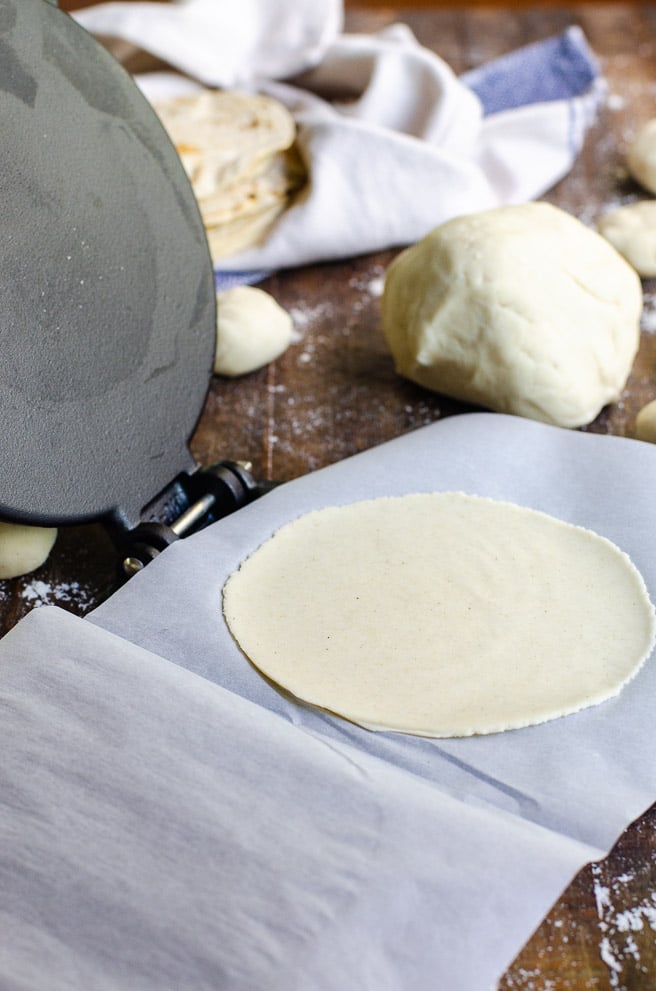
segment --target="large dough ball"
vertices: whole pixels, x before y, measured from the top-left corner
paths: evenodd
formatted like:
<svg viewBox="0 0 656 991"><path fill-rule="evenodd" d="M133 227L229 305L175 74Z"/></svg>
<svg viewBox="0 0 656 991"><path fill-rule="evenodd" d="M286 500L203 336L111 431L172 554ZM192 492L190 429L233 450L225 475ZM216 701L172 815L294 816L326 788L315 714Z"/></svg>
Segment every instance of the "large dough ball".
<svg viewBox="0 0 656 991"><path fill-rule="evenodd" d="M269 363L282 354L292 339L293 323L291 316L275 301L271 295L260 289L247 286L237 286L217 294L217 345L214 364L214 373L229 376L239 376L253 371Z"/></svg>
<svg viewBox="0 0 656 991"><path fill-rule="evenodd" d="M656 193L656 118L647 122L639 131L627 149L627 164L630 172L634 179L652 193Z"/></svg>
<svg viewBox="0 0 656 991"><path fill-rule="evenodd" d="M636 273L605 239L565 212L542 202L494 209L448 221L396 258L387 273L382 303L383 328L400 373L426 387L488 408L572 428L590 422L605 404L619 399L638 347L642 298L641 283Z"/></svg>
<svg viewBox="0 0 656 991"><path fill-rule="evenodd" d="M647 278L656 276L656 200L645 200L625 205L613 210L601 217L598 223L599 232L621 253L640 275Z"/></svg>
<svg viewBox="0 0 656 991"><path fill-rule="evenodd" d="M0 579L14 578L34 571L45 562L54 544L57 534L57 529L0 522Z"/></svg>

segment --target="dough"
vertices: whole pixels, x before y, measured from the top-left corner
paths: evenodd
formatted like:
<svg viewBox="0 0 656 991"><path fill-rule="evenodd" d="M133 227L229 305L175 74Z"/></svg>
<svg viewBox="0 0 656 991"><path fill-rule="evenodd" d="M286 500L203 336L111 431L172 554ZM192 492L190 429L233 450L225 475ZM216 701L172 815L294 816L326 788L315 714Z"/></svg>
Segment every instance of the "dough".
<svg viewBox="0 0 656 991"><path fill-rule="evenodd" d="M655 615L641 576L625 554L603 537L527 508L461 493L433 493L378 499L312 512L283 527L242 564L224 586L224 614L232 633L250 660L266 675L296 697L369 728L438 737L483 734L539 723L609 699L635 674L652 648Z"/></svg>
<svg viewBox="0 0 656 991"><path fill-rule="evenodd" d="M642 277L656 277L656 201L641 201L617 208L603 216L598 223L599 232L615 247Z"/></svg>
<svg viewBox="0 0 656 991"><path fill-rule="evenodd" d="M627 164L630 172L634 179L650 192L656 193L656 119L651 119L639 131L629 146L627 152Z"/></svg>
<svg viewBox="0 0 656 991"><path fill-rule="evenodd" d="M637 439L652 443L656 443L656 399L643 406L636 418L636 429L635 434Z"/></svg>
<svg viewBox="0 0 656 991"><path fill-rule="evenodd" d="M191 182L207 232L212 258L216 261L258 243L265 238L275 221L288 205L291 197L306 181L306 170L295 146L296 127L292 116L284 105L269 96L228 91L202 91L154 103L155 109L175 146Z"/></svg>
<svg viewBox="0 0 656 991"><path fill-rule="evenodd" d="M34 571L45 562L55 542L57 529L0 522L0 579L14 578Z"/></svg>
<svg viewBox="0 0 656 991"><path fill-rule="evenodd" d="M464 401L566 427L575 427L591 422L605 404L619 399L637 351L643 297L638 275L604 239L567 213L543 202L492 209L448 221L396 258L387 272L382 303L383 328L399 373L424 386Z"/></svg>
<svg viewBox="0 0 656 991"><path fill-rule="evenodd" d="M214 364L214 373L229 376L237 376L251 372L267 364L282 354L290 344L293 328L292 318L269 294L258 288L246 286L237 286L217 294L217 345Z"/></svg>

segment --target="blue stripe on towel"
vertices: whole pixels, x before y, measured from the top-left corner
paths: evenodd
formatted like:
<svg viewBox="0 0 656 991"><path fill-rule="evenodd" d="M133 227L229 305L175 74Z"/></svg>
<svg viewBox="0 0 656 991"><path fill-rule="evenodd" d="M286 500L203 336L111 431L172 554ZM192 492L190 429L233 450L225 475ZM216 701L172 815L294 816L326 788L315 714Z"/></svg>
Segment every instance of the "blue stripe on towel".
<svg viewBox="0 0 656 991"><path fill-rule="evenodd" d="M460 76L460 80L472 89L481 101L486 115L530 104L571 98L583 95L601 74L600 68L579 27L571 27L559 36L525 46Z"/></svg>

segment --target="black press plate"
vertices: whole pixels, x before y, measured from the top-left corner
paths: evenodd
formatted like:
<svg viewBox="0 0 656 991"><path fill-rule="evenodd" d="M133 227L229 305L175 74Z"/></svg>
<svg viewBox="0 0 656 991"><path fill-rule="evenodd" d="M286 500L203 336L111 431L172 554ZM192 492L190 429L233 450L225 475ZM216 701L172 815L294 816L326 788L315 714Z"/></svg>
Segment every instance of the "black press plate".
<svg viewBox="0 0 656 991"><path fill-rule="evenodd" d="M29 523L60 524L111 515L128 524L136 523L140 509L180 472L194 467L187 446L208 389L214 347L215 307L213 272L200 215L185 173L157 118L128 75L109 54L70 17L45 0L0 0L0 198L2 217L0 253L0 516Z"/></svg>

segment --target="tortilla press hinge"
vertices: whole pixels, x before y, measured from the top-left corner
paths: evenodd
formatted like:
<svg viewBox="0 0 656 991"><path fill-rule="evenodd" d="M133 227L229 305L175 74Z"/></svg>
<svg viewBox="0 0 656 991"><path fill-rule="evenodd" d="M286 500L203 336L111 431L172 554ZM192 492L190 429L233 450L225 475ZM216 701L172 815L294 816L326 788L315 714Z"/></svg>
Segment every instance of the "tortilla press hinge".
<svg viewBox="0 0 656 991"><path fill-rule="evenodd" d="M251 475L251 463L238 461L222 461L215 465L200 469L193 475L179 477L143 510L141 522L135 527L114 535L122 554L122 569L125 576L130 577L140 571L173 542L198 531L211 523L232 513L275 487L275 483L257 480Z"/></svg>

